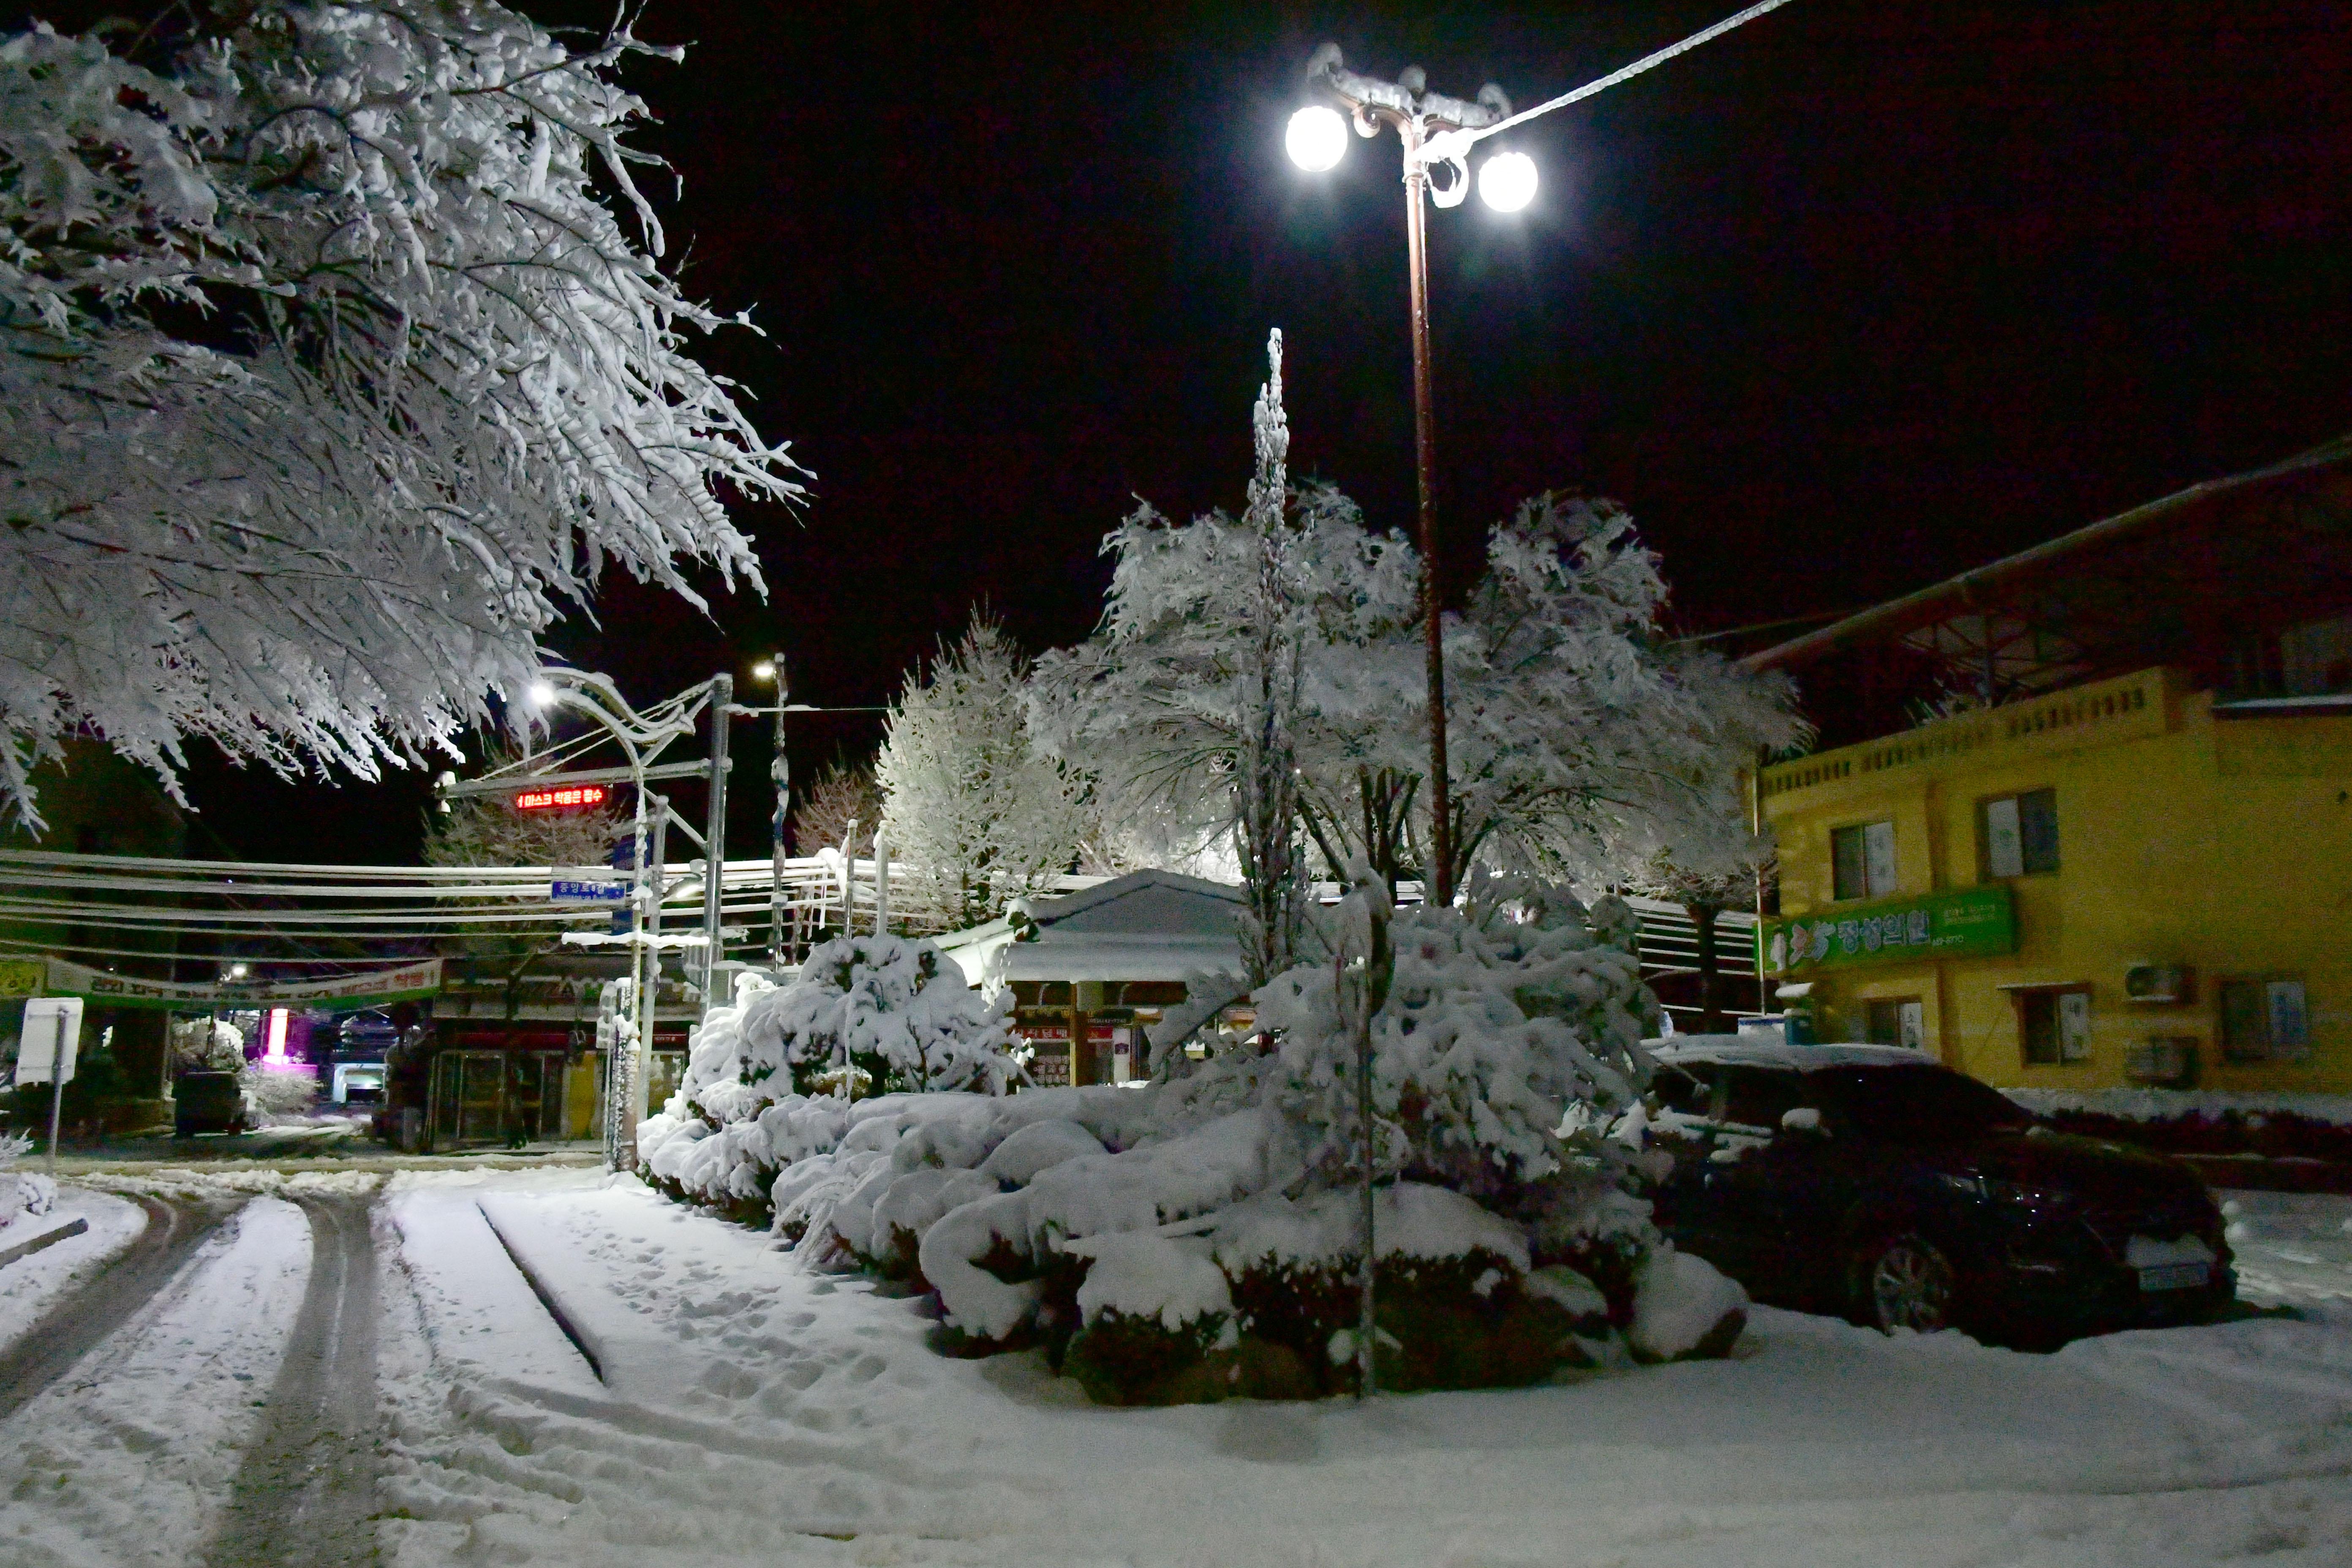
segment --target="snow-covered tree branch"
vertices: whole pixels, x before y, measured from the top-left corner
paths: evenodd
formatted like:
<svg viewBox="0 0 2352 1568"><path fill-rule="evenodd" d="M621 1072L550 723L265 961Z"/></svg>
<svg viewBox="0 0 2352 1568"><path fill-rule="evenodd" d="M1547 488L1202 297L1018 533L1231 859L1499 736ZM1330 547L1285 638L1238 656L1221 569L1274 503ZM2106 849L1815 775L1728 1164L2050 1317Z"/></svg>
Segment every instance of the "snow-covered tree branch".
<svg viewBox="0 0 2352 1568"><path fill-rule="evenodd" d="M757 563L721 498L789 500L799 493L786 449L760 437L730 384L691 356L696 340L736 321L685 298L662 268L663 234L631 171L649 160L625 142L645 107L614 79L624 58L651 52L621 25L577 49L489 0L264 0L198 17L168 61L149 65L40 25L0 42L0 808L29 813L26 772L63 733L84 729L169 774L189 736L286 771L315 760L372 776L384 762L415 756L529 679L541 634L613 563L697 602L681 568L698 562L758 586Z"/></svg>

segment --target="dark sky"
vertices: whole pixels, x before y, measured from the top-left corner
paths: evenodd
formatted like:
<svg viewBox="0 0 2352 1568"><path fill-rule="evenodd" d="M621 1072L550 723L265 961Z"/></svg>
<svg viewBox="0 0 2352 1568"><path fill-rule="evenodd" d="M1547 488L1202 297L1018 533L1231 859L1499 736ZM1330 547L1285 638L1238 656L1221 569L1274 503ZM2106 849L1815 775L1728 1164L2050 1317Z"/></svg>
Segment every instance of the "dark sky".
<svg viewBox="0 0 2352 1568"><path fill-rule="evenodd" d="M1473 202L1431 217L1442 513L1457 587L1486 527L1534 489L1580 487L1623 500L1664 555L1684 626L1706 629L1867 604L2198 479L2263 463L2352 427L2352 107L2343 8L2325 3L1796 3L1645 77L1516 133L1544 174L1535 208L1507 219ZM1418 60L1436 89L1466 96L1492 79L1525 105L1592 78L1738 8L1738 0L1558 6L783 6L656 0L640 32L692 46L686 62L633 73L664 122L646 137L684 179L667 220L691 292L760 321L711 351L815 476L805 511L751 510L771 592L716 604L714 618L621 584L557 645L646 700L782 647L803 701L871 703L984 598L1033 648L1076 640L1100 610L1099 537L1141 494L1174 516L1238 500L1249 464L1247 414L1270 325L1288 341L1294 471L1335 479L1382 526L1410 526L1412 503L1401 189L1394 138L1356 142L1335 174L1303 176L1280 151L1306 58L1327 37L1377 75ZM401 860L413 851L422 786L292 788L200 766L198 853ZM793 742L801 770L877 734L866 721L806 721ZM745 799L733 853L758 852L760 808ZM737 746L764 761L764 735L744 727Z"/></svg>

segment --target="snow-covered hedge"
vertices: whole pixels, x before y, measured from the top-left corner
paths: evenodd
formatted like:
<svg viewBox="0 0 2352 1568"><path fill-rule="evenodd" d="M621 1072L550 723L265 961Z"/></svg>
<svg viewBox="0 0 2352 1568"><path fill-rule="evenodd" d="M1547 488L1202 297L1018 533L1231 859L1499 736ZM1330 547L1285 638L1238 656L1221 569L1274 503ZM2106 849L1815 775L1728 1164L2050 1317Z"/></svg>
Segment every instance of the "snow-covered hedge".
<svg viewBox="0 0 2352 1568"><path fill-rule="evenodd" d="M1106 1403L1315 1395L1349 1385L1356 1346L1360 1221L1351 1104L1352 1043L1328 965L1295 969L1256 993L1259 1020L1277 1035L1272 1053L1244 1046L1195 1064L1171 1049L1151 1086L894 1092L855 1102L791 1090L786 1069L816 1059L801 1040L885 1040L892 1009L854 1021L865 976L916 973L904 961L856 968L783 990L748 989L706 1021L678 1097L638 1131L649 1176L667 1192L769 1222L809 1266L864 1268L937 1292L950 1344L971 1353L1038 1342ZM1543 890L1487 884L1466 910L1406 912L1394 920L1395 982L1372 1027L1379 1363L1384 1387L1519 1384L1591 1360L1614 1340L1636 1361L1724 1350L1744 1323L1745 1296L1700 1260L1672 1254L1625 1185L1631 1152L1597 1131L1638 1095L1649 1068L1638 1044L1655 1005L1640 984L1622 908L1583 906ZM971 1040L1002 1015L964 1007L952 1060L973 1060Z"/></svg>

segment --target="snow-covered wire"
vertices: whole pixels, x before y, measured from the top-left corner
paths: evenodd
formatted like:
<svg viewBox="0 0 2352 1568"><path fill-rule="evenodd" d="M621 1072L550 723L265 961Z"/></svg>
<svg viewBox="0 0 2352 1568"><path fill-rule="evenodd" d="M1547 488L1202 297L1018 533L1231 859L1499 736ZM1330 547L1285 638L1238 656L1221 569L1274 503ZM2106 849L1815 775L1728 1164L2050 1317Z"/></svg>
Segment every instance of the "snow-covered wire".
<svg viewBox="0 0 2352 1568"><path fill-rule="evenodd" d="M1431 159L1459 155L1476 142L1614 87L1780 7L1790 0L1759 0L1745 9L1674 44L1650 54L1608 75L1481 129L1454 131L1430 140L1423 154Z"/></svg>

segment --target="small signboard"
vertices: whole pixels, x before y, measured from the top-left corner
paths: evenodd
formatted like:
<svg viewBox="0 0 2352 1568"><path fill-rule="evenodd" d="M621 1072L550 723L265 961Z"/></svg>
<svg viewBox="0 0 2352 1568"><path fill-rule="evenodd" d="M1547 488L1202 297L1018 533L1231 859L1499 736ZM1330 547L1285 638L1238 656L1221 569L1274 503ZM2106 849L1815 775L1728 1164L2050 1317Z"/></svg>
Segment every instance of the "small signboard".
<svg viewBox="0 0 2352 1568"><path fill-rule="evenodd" d="M619 903L627 900L631 885L627 881L588 878L558 878L551 882L551 900L560 902Z"/></svg>
<svg viewBox="0 0 2352 1568"><path fill-rule="evenodd" d="M84 1004L79 996L35 998L26 1002L15 1081L19 1086L49 1083L54 1076L60 1083L72 1081L75 1072Z"/></svg>
<svg viewBox="0 0 2352 1568"><path fill-rule="evenodd" d="M47 963L41 958L0 959L0 997L37 996L47 988Z"/></svg>
<svg viewBox="0 0 2352 1568"><path fill-rule="evenodd" d="M607 787L600 784L540 786L519 792L513 798L513 805L518 811L563 810L593 806L604 804L610 795Z"/></svg>
<svg viewBox="0 0 2352 1568"><path fill-rule="evenodd" d="M2016 931L2011 890L2004 884L1990 884L1762 921L1758 930L1759 970L1766 974L1780 974L1885 963L2004 954L2016 951Z"/></svg>

